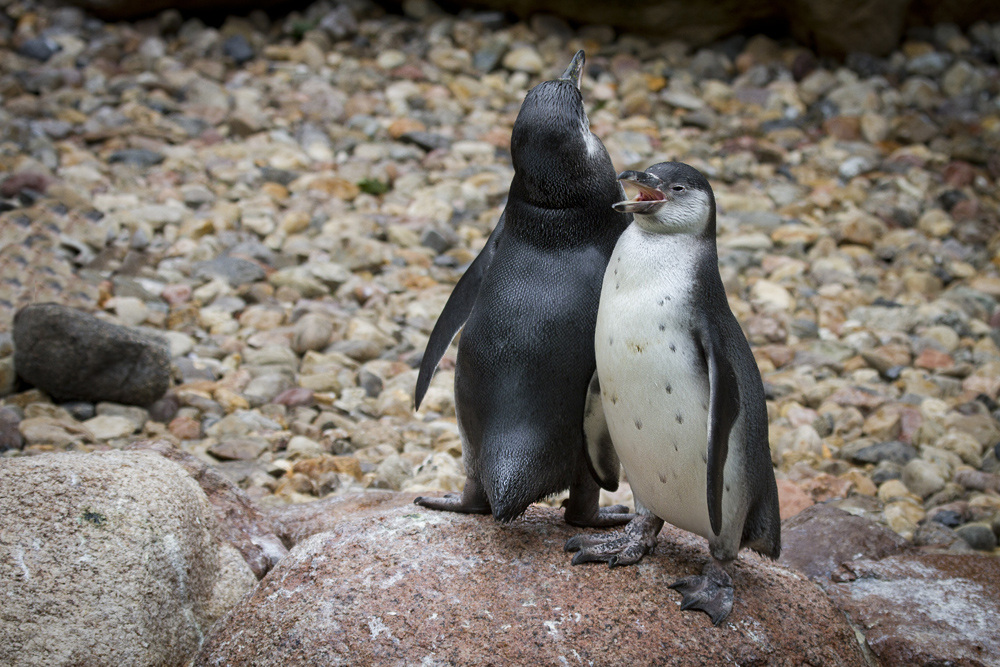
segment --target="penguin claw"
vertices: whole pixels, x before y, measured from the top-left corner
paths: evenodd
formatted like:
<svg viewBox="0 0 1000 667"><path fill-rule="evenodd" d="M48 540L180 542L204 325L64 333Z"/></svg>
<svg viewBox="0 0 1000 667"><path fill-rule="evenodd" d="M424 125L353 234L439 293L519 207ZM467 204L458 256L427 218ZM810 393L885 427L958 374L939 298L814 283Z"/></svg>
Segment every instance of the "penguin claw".
<svg viewBox="0 0 1000 667"><path fill-rule="evenodd" d="M571 561L573 565L589 562L607 562L610 568L638 563L644 556L655 548L657 535L663 522L654 516L644 515L635 515L622 533L607 535L580 535L570 538L564 546L564 550L577 552Z"/></svg>
<svg viewBox="0 0 1000 667"><path fill-rule="evenodd" d="M680 607L682 611L692 609L705 612L710 618L714 626L717 626L728 617L732 609L734 594L731 577L723 568L711 562L704 570L702 575L683 578L668 586L683 595Z"/></svg>

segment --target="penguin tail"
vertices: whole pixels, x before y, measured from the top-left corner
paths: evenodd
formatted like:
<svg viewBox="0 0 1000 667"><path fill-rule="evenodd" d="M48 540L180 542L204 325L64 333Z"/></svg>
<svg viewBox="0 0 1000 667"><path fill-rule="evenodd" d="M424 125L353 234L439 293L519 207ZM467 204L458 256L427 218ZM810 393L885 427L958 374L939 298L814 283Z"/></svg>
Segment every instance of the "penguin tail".
<svg viewBox="0 0 1000 667"><path fill-rule="evenodd" d="M490 500L490 505L494 519L501 523L508 523L520 517L534 500L525 490L522 476L509 477L501 474L494 474L483 480L487 495Z"/></svg>
<svg viewBox="0 0 1000 667"><path fill-rule="evenodd" d="M564 457L559 461L551 461L551 453L539 444L539 435L529 430L520 434L508 432L504 434L502 446L484 441L481 451L484 456L479 461L479 473L480 481L489 500L494 518L500 522L509 522L521 516L532 503L569 487L574 467L570 457Z"/></svg>
<svg viewBox="0 0 1000 667"><path fill-rule="evenodd" d="M755 505L748 516L744 528L741 545L749 548L761 555L775 560L779 558L781 550L781 523L778 508L776 488L772 498L770 494Z"/></svg>

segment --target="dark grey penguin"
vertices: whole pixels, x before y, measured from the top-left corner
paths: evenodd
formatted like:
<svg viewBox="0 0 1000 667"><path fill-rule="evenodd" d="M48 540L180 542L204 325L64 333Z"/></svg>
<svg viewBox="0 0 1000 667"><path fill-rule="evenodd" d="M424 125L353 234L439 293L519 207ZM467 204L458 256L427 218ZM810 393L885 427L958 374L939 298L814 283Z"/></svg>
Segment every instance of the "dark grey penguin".
<svg viewBox="0 0 1000 667"><path fill-rule="evenodd" d="M604 145L591 133L579 88L585 54L580 50L560 79L541 83L527 93L513 128L510 147L514 172L505 209L487 244L456 286L432 332L420 368L414 399L418 408L440 359L459 329L464 326L458 349L455 384L456 409L467 476L463 494L417 498L416 503L433 509L491 514L501 522L519 517L531 503L569 488L565 520L579 526L621 525L632 517L623 506L598 509L599 488L587 464L584 425L588 396L592 397L587 421L601 431L599 396L587 391L595 369L593 340L601 282L616 240L632 219L612 206L625 197ZM605 486L617 488L617 478Z"/></svg>
<svg viewBox="0 0 1000 667"><path fill-rule="evenodd" d="M604 410L614 449L632 487L638 514L621 535L577 536L567 541L566 550L578 551L572 562L605 561L612 566L634 564L653 548L664 521L707 538L711 557L701 576L684 578L671 586L683 594L682 608L707 611L716 626L730 614L733 597L732 580L725 568L744 546L775 559L781 550L778 498L768 443L768 420L761 377L745 337L729 307L718 269L715 199L709 183L696 169L681 163L659 163L644 172L626 171L618 177L638 188L638 197L615 204L616 210L634 212L634 222L619 239L604 278L595 337L596 357ZM617 459L596 441L590 452L598 478L618 478Z"/></svg>

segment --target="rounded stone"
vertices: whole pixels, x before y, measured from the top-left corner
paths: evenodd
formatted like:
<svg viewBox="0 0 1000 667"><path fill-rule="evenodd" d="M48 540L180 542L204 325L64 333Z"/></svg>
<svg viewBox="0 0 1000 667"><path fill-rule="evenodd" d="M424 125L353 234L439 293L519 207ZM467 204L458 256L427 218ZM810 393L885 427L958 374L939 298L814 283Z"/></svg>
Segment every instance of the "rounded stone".
<svg viewBox="0 0 1000 667"><path fill-rule="evenodd" d="M970 523L959 527L955 530L956 534L974 549L982 551L992 551L997 545L997 538L989 524L985 523Z"/></svg>
<svg viewBox="0 0 1000 667"><path fill-rule="evenodd" d="M15 364L19 377L61 401L80 400L96 403L106 401L136 405L151 404L162 396L169 386L170 374L169 354L166 346L130 329L104 322L78 310L55 304L41 304L27 307L18 313L14 321Z"/></svg>
<svg viewBox="0 0 1000 667"><path fill-rule="evenodd" d="M0 513L4 518L4 535L0 542L0 561L11 564L3 574L3 618L0 663L7 665L125 664L184 665L203 640L205 630L257 582L253 573L235 548L213 536L218 527L213 508L202 489L180 465L153 453L116 451L97 454L64 453L0 460Z"/></svg>
<svg viewBox="0 0 1000 667"><path fill-rule="evenodd" d="M414 494L368 494L352 509L340 499L322 531L298 543L249 597L212 631L192 665L198 667L216 664L295 667L318 662L325 664L562 664L570 646L581 664L646 664L655 652L681 653L690 664L722 664L738 656L741 663L796 664L806 652L818 663L860 667L865 664L851 628L818 587L803 576L747 553L734 564L737 600L728 623L736 628L753 627L753 632L715 630L712 641L703 640L710 627L707 619L678 609L679 598L665 584L700 570L708 556L703 540L666 525L655 550L630 570L571 565L561 546L577 529L565 526L557 509L530 507L523 518L501 529L478 516L430 511L411 505ZM628 599L628 605L610 605L595 614L592 599ZM352 558L331 558L329 554L353 554ZM790 616L780 611L791 607L797 612Z"/></svg>
<svg viewBox="0 0 1000 667"><path fill-rule="evenodd" d="M915 459L904 465L902 481L910 491L922 498L928 497L944 488L946 481L938 466L922 459Z"/></svg>

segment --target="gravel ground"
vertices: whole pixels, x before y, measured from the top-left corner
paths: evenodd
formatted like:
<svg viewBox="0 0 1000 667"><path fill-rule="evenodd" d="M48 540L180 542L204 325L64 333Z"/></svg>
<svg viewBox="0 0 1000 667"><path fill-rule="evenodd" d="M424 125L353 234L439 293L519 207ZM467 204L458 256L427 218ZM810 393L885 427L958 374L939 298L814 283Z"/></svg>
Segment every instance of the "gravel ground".
<svg viewBox="0 0 1000 667"><path fill-rule="evenodd" d="M995 552L1000 523L1000 308L1000 100L1000 24L915 30L888 59L851 55L844 64L818 60L807 49L761 37L735 37L705 50L587 27L576 30L549 16L511 25L495 12L444 15L428 2L407 3L407 15L389 15L362 0L323 2L275 20L259 12L212 27L169 11L143 22L106 24L72 9L1 0L0 22L0 332L0 446L5 456L118 448L135 439L165 438L214 464L262 504L291 503L372 487L426 492L459 490L464 478L452 393L454 348L446 357L419 412L411 410L416 368L432 326L456 281L484 243L503 208L510 178L509 133L526 90L562 71L577 48L588 52L583 89L591 124L621 170L668 160L687 161L707 174L718 196L720 266L732 307L750 339L767 388L771 448L785 513L824 499L884 522L908 540ZM19 306L50 301L79 307L108 321L154 331L169 341L177 398L151 411L104 403L59 404L14 382L10 325Z"/></svg>

